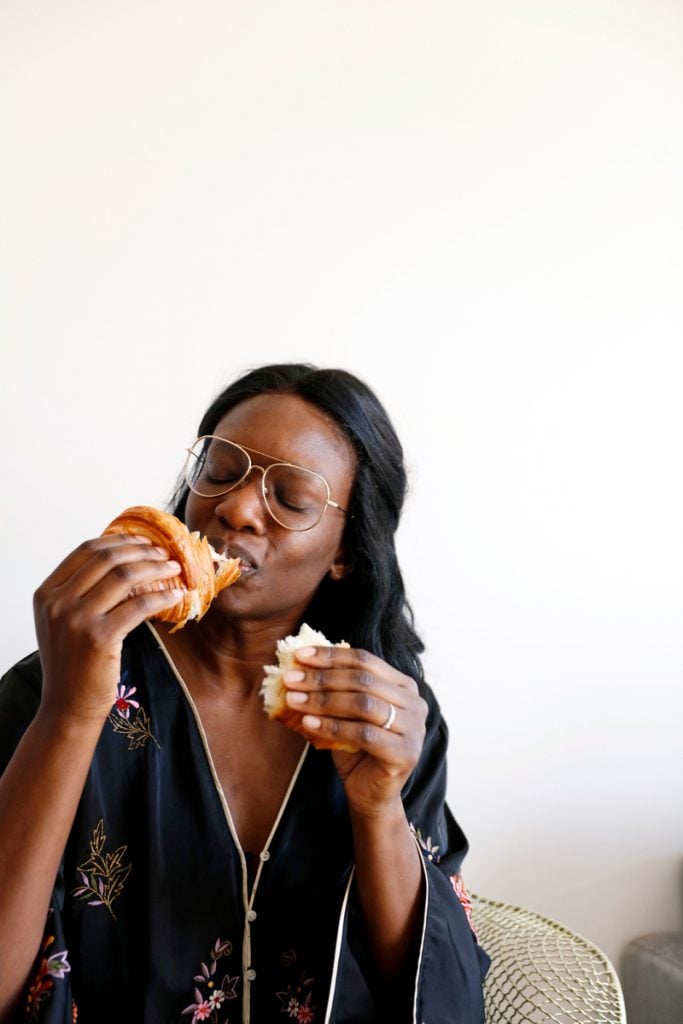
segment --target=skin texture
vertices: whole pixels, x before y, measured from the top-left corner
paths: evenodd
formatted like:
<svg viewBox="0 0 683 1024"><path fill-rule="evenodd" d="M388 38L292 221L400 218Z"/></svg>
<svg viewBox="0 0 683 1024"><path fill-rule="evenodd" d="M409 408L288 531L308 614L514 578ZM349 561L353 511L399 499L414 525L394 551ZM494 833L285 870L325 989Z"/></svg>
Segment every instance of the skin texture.
<svg viewBox="0 0 683 1024"><path fill-rule="evenodd" d="M123 637L143 619L176 599L169 591L127 598L134 585L175 573L164 552L121 535L88 542L66 558L36 593L35 614L45 679L44 702L0 783L0 874L9 881L0 894L0 948L13 950L0 967L0 1021L5 1018L24 984L39 945L53 881L73 819L97 739L116 694ZM219 595L204 618L171 635L168 626L156 624L194 700L205 727L210 751L243 848L256 853L263 847L305 742L298 734L266 718L259 693L264 664L272 663L277 639L296 631L322 578L340 579L352 569L353 553L343 549L344 513L330 507L316 527L300 534L284 529L267 513L260 490L261 474L256 470L240 488L215 498L188 497L185 516L188 527L207 536L214 546L244 560L241 578ZM309 736L344 736L358 751L331 753L347 794L354 839L357 889L376 966L406 1013L410 972L405 970L418 939L423 899L422 860L405 818L399 794L419 757L425 731L426 707L414 681L364 650L333 648L299 650L299 668L287 674L288 703L302 713ZM295 395L267 394L247 399L224 416L213 433L323 474L334 500L346 509L351 504L355 464L353 452L338 427L316 408ZM56 799L45 802L39 781L59 766L62 781ZM382 728L392 702L398 711L391 731ZM255 463L266 466L269 460L253 456Z"/></svg>

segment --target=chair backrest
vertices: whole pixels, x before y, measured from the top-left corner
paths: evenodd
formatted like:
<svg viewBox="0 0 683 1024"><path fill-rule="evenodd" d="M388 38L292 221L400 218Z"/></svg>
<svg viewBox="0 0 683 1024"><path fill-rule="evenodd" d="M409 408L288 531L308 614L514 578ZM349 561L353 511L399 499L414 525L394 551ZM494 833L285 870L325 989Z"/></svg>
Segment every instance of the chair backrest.
<svg viewBox="0 0 683 1024"><path fill-rule="evenodd" d="M472 922L481 944L491 958L492 964L487 976L484 990L487 1024L626 1024L623 996L616 972L604 953L585 939L559 923L527 909L472 894Z"/></svg>

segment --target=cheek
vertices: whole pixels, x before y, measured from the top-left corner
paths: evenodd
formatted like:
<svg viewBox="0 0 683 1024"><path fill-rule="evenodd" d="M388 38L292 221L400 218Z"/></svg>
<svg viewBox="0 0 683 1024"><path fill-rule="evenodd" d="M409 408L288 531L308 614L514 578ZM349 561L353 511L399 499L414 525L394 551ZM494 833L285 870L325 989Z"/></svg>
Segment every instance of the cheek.
<svg viewBox="0 0 683 1024"><path fill-rule="evenodd" d="M320 580L328 571L335 560L341 541L341 537L336 537L337 530L333 534L315 538L308 537L304 534L294 535L290 534L285 552L284 545L280 550L285 568L294 570L307 580Z"/></svg>
<svg viewBox="0 0 683 1024"><path fill-rule="evenodd" d="M189 530L198 530L203 533L202 524L206 520L209 513L211 499L202 498L190 492L186 501L183 519Z"/></svg>

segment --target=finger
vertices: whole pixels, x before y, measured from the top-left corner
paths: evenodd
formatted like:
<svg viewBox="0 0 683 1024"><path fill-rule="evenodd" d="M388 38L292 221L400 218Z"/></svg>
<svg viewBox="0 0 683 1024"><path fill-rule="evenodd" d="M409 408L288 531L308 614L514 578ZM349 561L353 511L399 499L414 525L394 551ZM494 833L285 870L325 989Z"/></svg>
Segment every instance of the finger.
<svg viewBox="0 0 683 1024"><path fill-rule="evenodd" d="M77 570L101 550L113 548L128 547L133 544L137 545L138 549L142 547L151 548L151 542L145 537L120 534L94 538L84 542L66 556L46 579L42 585L49 588L62 585L70 579ZM169 553L165 552L165 558Z"/></svg>
<svg viewBox="0 0 683 1024"><path fill-rule="evenodd" d="M401 674L395 673L390 679L376 678L373 674L363 670L349 669L307 669L287 669L282 678L287 693L317 694L319 703L326 701L331 693L339 693L348 695L356 702L355 706L359 709L367 708L371 716L384 712L380 722L386 721L390 703L399 708L409 708L418 699L417 690L413 692L404 687L398 686L395 677ZM360 717L367 717L362 712ZM358 717L354 714L349 717Z"/></svg>
<svg viewBox="0 0 683 1024"><path fill-rule="evenodd" d="M141 572L145 583L148 578L147 574L151 566L163 566L169 560L169 552L162 548L130 541L114 544L107 543L111 538L101 538L104 544L99 543L100 539L86 543L87 558L62 582L61 587L69 592L75 598L82 597L109 576L114 579L124 582L129 579L137 580ZM164 573L160 567L159 574Z"/></svg>
<svg viewBox="0 0 683 1024"><path fill-rule="evenodd" d="M290 669L283 673L282 679L286 688L306 691L323 690L351 691L362 693L378 692L381 687L390 689L392 693L397 693L397 687L387 686L371 672L364 669L343 668L329 669L311 667L306 669L300 669Z"/></svg>
<svg viewBox="0 0 683 1024"><path fill-rule="evenodd" d="M392 702L368 692L338 692L327 690L308 692L293 690L286 693L286 701L289 707L308 715L332 717L357 722L365 722L386 730L390 729L399 735L403 734L403 726L407 716L404 710Z"/></svg>
<svg viewBox="0 0 683 1024"><path fill-rule="evenodd" d="M341 744L366 753L388 765L392 765L401 770L406 766L406 746L404 738L398 734L381 728L375 724L306 713L302 716L301 723L303 729L309 732L312 740L325 740L333 744Z"/></svg>
<svg viewBox="0 0 683 1024"><path fill-rule="evenodd" d="M115 607L105 615L100 616L100 624L103 630L109 636L122 639L133 629L145 621L153 618L165 609L172 607L181 599L184 593L182 589L175 588L170 590L148 592L132 596Z"/></svg>
<svg viewBox="0 0 683 1024"><path fill-rule="evenodd" d="M154 560L119 563L113 566L108 573L88 590L78 596L77 600L81 602L87 601L94 614L106 614L121 603L138 595L139 588L146 587L158 581L179 578L181 570L180 564L173 560L158 561Z"/></svg>
<svg viewBox="0 0 683 1024"><path fill-rule="evenodd" d="M361 678L361 682L367 685L369 676L380 678L390 678L393 684L401 688L416 692L417 686L415 680L393 668L380 658L363 649L337 646L330 647L304 647L295 651L296 660L305 668L316 667L322 672L344 669L354 673Z"/></svg>

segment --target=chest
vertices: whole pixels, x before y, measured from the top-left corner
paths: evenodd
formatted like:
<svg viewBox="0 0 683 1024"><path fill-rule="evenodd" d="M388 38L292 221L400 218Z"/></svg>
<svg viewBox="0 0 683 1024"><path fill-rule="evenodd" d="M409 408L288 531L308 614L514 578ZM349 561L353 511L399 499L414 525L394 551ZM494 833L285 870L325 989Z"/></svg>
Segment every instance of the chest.
<svg viewBox="0 0 683 1024"><path fill-rule="evenodd" d="M218 781L223 791L240 844L246 853L257 854L264 848L284 802L305 745L302 739L277 722L270 722L265 716L261 706L247 704L226 706L214 697L197 696L195 702Z"/></svg>

